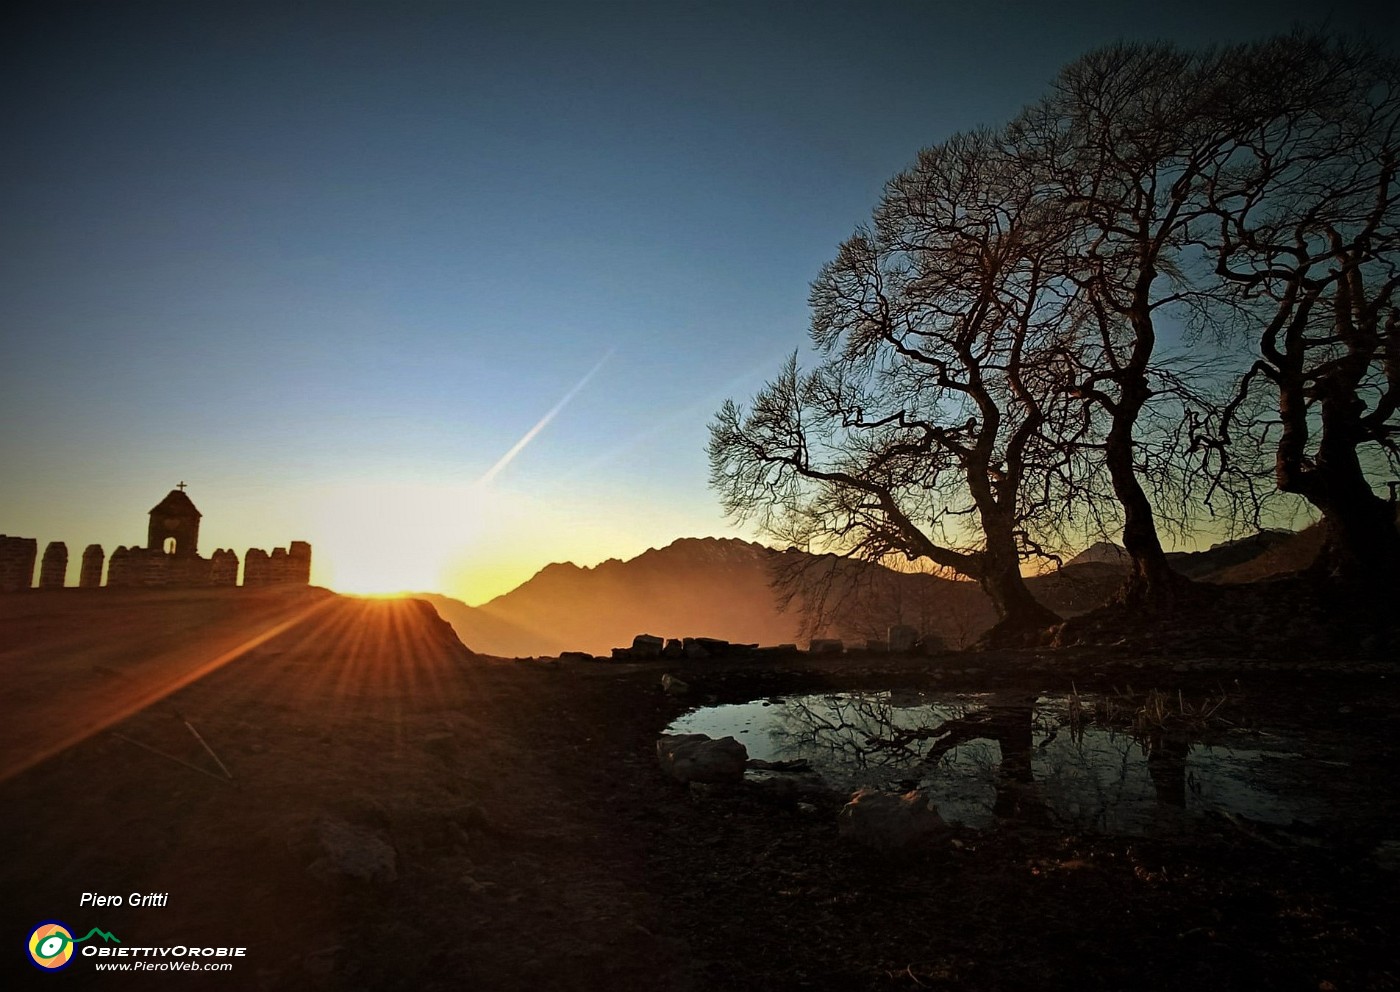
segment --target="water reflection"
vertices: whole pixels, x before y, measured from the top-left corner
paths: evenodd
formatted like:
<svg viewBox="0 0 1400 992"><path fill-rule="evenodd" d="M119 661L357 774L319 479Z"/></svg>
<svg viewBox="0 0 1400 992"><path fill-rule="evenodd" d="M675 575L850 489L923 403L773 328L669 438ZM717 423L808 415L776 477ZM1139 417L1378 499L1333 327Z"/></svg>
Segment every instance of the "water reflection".
<svg viewBox="0 0 1400 992"><path fill-rule="evenodd" d="M1313 819L1318 812L1303 798L1287 795L1272 757L1297 757L1282 739L1265 740L1238 733L1209 743L1165 734L1138 736L1072 721L1067 697L990 694L924 696L905 692L813 695L703 709L683 716L670 730L735 736L747 744L751 757L772 761L804 759L834 788L926 789L946 819L981 828L1009 819L1115 833L1147 833L1184 826L1191 819L1215 812L1280 825Z"/></svg>

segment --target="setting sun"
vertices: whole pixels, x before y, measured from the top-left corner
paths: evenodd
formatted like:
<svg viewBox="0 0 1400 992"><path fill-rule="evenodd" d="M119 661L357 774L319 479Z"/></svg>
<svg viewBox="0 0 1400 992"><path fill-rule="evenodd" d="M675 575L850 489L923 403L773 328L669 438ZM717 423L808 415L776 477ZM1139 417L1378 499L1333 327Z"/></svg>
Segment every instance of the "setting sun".
<svg viewBox="0 0 1400 992"><path fill-rule="evenodd" d="M378 483L346 485L327 493L317 515L318 582L339 591L361 594L384 594L445 588L456 559L481 545L485 528L500 521L506 509L494 492L475 486L439 486L424 484Z"/></svg>

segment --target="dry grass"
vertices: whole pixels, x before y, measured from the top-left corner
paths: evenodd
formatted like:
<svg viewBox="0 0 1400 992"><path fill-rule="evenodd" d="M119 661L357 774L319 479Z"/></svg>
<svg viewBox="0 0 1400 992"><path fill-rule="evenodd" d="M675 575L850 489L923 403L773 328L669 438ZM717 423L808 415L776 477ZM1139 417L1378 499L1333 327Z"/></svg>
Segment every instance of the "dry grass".
<svg viewBox="0 0 1400 992"><path fill-rule="evenodd" d="M1131 686L1087 701L1073 684L1068 698L1069 720L1072 733L1077 734L1090 725L1123 730L1137 737L1159 737L1166 734L1195 737L1212 730L1240 726L1241 695L1221 688L1216 693L1207 693L1197 698L1188 697L1183 690L1170 691L1153 688L1142 694L1135 693Z"/></svg>

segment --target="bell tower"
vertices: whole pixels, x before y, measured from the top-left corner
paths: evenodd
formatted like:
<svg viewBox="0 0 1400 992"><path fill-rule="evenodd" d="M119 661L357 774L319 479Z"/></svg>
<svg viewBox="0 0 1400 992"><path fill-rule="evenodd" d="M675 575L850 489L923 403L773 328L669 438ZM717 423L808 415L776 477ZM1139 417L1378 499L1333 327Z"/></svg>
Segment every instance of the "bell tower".
<svg viewBox="0 0 1400 992"><path fill-rule="evenodd" d="M196 556L199 525L201 514L184 491L186 484L182 482L150 511L147 549L155 551L169 551L179 557Z"/></svg>

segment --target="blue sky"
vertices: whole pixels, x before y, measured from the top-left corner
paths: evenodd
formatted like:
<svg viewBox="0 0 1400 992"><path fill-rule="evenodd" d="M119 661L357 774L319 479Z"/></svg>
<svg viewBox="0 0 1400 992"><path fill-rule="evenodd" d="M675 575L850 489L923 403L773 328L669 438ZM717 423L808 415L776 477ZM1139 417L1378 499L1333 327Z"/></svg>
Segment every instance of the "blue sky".
<svg viewBox="0 0 1400 992"><path fill-rule="evenodd" d="M181 478L205 515L200 549L314 542L317 580L349 588L437 588L475 602L510 588L553 559L589 564L687 536L732 533L706 486L705 424L724 397L748 397L806 337L808 282L917 150L960 129L1001 122L1042 93L1059 67L1087 49L1123 38L1198 44L1247 39L1330 18L1333 27L1395 37L1398 24L1360 4L1249 3L1163 4L727 3L34 3L8 24L1 55L0 412L0 531L82 546L141 542L146 511ZM592 370L570 401L483 486L477 483Z"/></svg>

